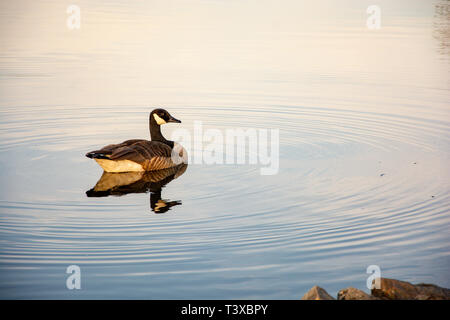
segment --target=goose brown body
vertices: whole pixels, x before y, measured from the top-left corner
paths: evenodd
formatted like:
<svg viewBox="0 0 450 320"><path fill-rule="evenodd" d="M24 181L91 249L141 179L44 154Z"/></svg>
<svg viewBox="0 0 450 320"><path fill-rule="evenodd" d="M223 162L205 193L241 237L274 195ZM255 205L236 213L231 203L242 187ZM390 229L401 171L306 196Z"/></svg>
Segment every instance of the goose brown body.
<svg viewBox="0 0 450 320"><path fill-rule="evenodd" d="M175 142L166 140L161 134L160 129L161 124L169 122L182 122L170 116L167 111L160 109L154 109L150 115L150 119L149 124L152 141L141 139L135 139L127 140L121 143L108 145L98 150L92 151L86 154L87 157L92 158L107 172L124 172L151 171L165 169L187 162L187 154L185 149Z"/></svg>

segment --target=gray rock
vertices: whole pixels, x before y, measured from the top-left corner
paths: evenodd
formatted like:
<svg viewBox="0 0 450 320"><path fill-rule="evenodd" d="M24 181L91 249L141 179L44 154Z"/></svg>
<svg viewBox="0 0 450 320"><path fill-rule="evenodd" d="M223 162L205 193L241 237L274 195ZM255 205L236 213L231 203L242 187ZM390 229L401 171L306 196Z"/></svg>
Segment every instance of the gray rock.
<svg viewBox="0 0 450 320"><path fill-rule="evenodd" d="M336 300L326 292L323 288L317 286L313 286L301 299L302 300Z"/></svg>
<svg viewBox="0 0 450 320"><path fill-rule="evenodd" d="M378 298L373 297L361 290L352 287L348 287L339 291L337 297L338 300L373 300Z"/></svg>

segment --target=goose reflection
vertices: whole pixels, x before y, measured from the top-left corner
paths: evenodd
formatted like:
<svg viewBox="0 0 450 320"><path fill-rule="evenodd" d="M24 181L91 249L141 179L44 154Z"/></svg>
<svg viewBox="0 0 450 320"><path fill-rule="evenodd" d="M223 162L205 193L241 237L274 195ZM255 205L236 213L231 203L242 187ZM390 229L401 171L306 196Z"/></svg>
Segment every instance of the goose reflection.
<svg viewBox="0 0 450 320"><path fill-rule="evenodd" d="M165 169L155 171L139 172L115 173L104 172L94 187L86 192L86 196L91 197L122 196L131 193L145 193L150 192L150 206L152 211L157 214L165 213L173 207L182 204L181 200L171 201L161 199L161 192L163 187L173 180L181 176L187 170L187 164L182 164L177 166Z"/></svg>

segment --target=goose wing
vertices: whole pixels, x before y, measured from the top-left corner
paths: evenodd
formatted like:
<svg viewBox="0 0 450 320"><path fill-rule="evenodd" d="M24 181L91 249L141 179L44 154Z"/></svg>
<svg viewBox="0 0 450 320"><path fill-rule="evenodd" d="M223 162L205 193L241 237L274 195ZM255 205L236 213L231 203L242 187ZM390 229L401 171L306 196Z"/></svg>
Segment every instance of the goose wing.
<svg viewBox="0 0 450 320"><path fill-rule="evenodd" d="M157 141L153 141L141 140L129 145L122 146L115 148L109 157L109 159L114 160L128 160L133 161L138 163L142 163L147 160L150 160L156 157L163 158L170 158L172 150L169 146L161 142Z"/></svg>
<svg viewBox="0 0 450 320"><path fill-rule="evenodd" d="M172 156L172 148L164 143L158 141L138 140L128 140L122 143L113 145L109 145L99 150L93 151L85 155L90 158L111 160L115 162L126 160L139 164L143 170L148 171L158 170L168 168L177 164L172 161L171 154Z"/></svg>
<svg viewBox="0 0 450 320"><path fill-rule="evenodd" d="M111 144L104 147L98 150L95 150L87 153L86 155L88 158L99 159L110 159L109 157L117 150L118 150L123 147L129 147L136 143L142 142L147 140L141 139L130 139L132 140L127 140L119 144Z"/></svg>

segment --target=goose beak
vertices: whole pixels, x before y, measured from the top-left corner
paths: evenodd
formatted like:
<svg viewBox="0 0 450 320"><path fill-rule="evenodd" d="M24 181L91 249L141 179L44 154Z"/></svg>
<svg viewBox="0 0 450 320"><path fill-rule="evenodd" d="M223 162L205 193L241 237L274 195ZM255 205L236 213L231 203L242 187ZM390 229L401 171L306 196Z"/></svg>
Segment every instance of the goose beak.
<svg viewBox="0 0 450 320"><path fill-rule="evenodd" d="M181 121L171 116L170 115L170 119L166 122L171 123L169 122L177 123L181 123Z"/></svg>

